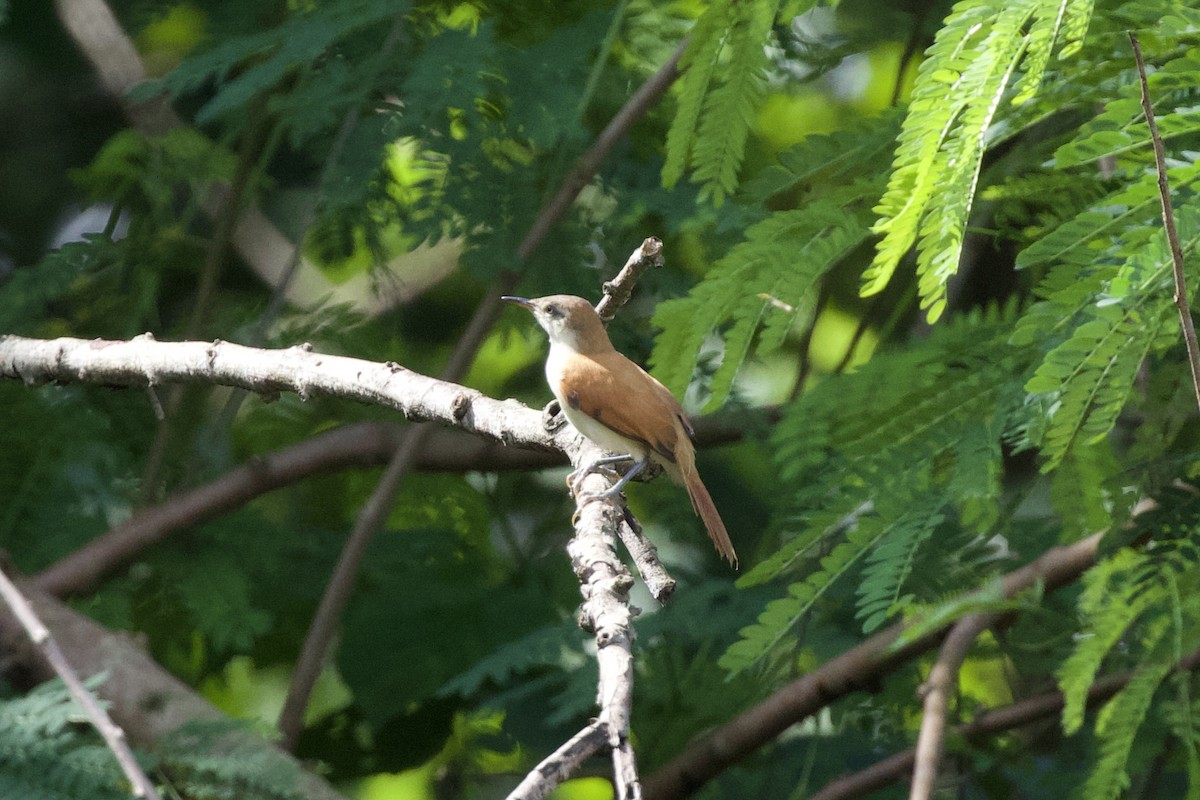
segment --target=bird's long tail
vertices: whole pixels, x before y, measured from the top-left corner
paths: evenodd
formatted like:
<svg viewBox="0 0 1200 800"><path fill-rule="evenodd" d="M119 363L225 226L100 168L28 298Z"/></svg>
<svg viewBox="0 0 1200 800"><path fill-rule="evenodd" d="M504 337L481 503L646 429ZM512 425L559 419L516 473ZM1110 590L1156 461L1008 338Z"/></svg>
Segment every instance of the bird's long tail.
<svg viewBox="0 0 1200 800"><path fill-rule="evenodd" d="M738 558L724 524L710 495L694 467L690 470L682 471L682 477L695 512L702 520L717 551L736 569L738 564Z"/></svg>

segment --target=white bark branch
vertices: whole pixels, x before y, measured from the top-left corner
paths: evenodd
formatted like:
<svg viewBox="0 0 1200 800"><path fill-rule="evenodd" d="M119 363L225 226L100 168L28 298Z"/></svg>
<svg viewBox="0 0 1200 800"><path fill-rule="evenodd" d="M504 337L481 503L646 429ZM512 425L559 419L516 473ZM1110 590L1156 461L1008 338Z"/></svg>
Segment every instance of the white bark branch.
<svg viewBox="0 0 1200 800"><path fill-rule="evenodd" d="M72 382L142 387L170 383L204 383L239 387L270 397L284 391L296 392L303 400L315 394L344 398L395 409L409 419L442 422L510 444L543 449L560 449L564 446L542 428L540 413L514 400L499 401L453 383L437 380L389 362L384 364L353 358L315 353L305 344L281 350L251 348L226 342L157 342L148 333L129 341L87 340L69 338L42 340L13 336L0 337L0 378L21 379L27 383Z"/></svg>
<svg viewBox="0 0 1200 800"><path fill-rule="evenodd" d="M576 518L575 535L567 547L584 599L579 614L580 627L595 635L599 673L597 695L598 719L535 768L509 796L507 800L537 800L546 796L588 756L604 745L610 749L614 765L614 783L618 798L640 798L641 792L633 751L628 741L633 689L633 614L627 596L635 579L617 555L616 541L619 530L625 523L624 510L617 498L581 502ZM590 463L604 453L568 428L575 441L567 449L574 465ZM580 493L598 494L611 486L611 481L600 473L591 473L580 481ZM584 736L589 744L597 735L604 738L582 756L572 743ZM595 726L598 733L589 733Z"/></svg>

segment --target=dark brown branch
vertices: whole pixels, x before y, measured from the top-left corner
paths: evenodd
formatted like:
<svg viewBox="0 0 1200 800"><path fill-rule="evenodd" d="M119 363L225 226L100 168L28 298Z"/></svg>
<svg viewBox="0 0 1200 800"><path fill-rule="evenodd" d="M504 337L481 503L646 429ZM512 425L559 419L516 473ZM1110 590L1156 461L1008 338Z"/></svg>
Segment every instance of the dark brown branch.
<svg viewBox="0 0 1200 800"><path fill-rule="evenodd" d="M1145 66L1138 38L1132 30L1128 34L1137 66L1141 90L1141 103L1148 125L1153 147L1164 226L1171 251L1175 289L1174 301L1179 313L1190 366L1197 403L1200 409L1200 349L1189 307L1185 278L1183 255L1175 223L1167 177L1163 142L1158 130L1150 98Z"/></svg>
<svg viewBox="0 0 1200 800"><path fill-rule="evenodd" d="M844 696L856 691L870 691L883 678L916 656L936 646L945 629L899 646L895 645L907 626L897 623L787 685L762 702L696 740L682 753L650 776L645 785L647 798L662 800L686 797L727 768L774 739L789 727ZM1098 533L1071 545L1053 548L1031 563L1007 575L1003 580L1003 594L1008 598L1039 583L1048 591L1052 591L1076 579L1095 562L1098 547L1103 534Z"/></svg>
<svg viewBox="0 0 1200 800"><path fill-rule="evenodd" d="M971 647L978 636L1000 618L999 614L972 613L958 620L944 641L938 656L924 685L923 716L918 738L910 800L928 800L933 791L943 750L945 727L950 698L957 684L958 673Z"/></svg>

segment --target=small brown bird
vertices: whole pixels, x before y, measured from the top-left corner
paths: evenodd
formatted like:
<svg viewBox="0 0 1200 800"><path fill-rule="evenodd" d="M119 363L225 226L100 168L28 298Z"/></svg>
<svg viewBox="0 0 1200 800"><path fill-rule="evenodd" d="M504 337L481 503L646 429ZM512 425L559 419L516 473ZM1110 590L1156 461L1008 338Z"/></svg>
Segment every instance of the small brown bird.
<svg viewBox="0 0 1200 800"><path fill-rule="evenodd" d="M602 464L632 459L634 465L604 496L615 494L652 459L674 480L687 488L694 510L703 521L716 550L733 565L737 565L737 555L712 498L697 473L692 438L694 432L681 405L661 383L613 348L599 315L585 299L570 295L557 295L531 299L507 296L502 299L524 306L548 334L551 345L545 368L547 380L567 419L577 430L601 448L622 455L597 461L578 471L580 476Z"/></svg>

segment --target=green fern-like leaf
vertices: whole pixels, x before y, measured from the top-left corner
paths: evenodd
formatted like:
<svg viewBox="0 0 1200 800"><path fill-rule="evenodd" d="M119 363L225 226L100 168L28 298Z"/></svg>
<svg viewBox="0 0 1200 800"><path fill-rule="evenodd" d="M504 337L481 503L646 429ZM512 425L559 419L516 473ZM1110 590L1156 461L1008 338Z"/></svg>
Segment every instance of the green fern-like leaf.
<svg viewBox="0 0 1200 800"><path fill-rule="evenodd" d="M1034 395L1042 395L1050 411L1047 424L1030 438L1042 447L1047 460L1042 469L1055 469L1073 445L1098 440L1110 431L1127 400L1135 373L1147 355L1170 345L1175 341L1171 299L1170 256L1163 238L1148 231L1135 230L1108 250L1112 257L1125 259L1121 267L1084 273L1071 285L1068 271L1062 269L1062 289L1048 292L1048 300L1030 309L1030 321L1021 324L1013 340L1027 341L1040 335L1048 340L1045 331L1063 328L1078 316L1081 320L1064 340L1052 347L1025 388ZM1198 214L1185 205L1179 209L1179 220L1189 231ZM1200 233L1182 242L1185 252L1192 252L1200 242Z"/></svg>
<svg viewBox="0 0 1200 800"><path fill-rule="evenodd" d="M1070 540L1081 538L1085 535L1109 528L1113 520L1113 507L1116 501L1106 484L1119 470L1120 466L1108 442L1100 441L1093 444L1073 447L1068 451L1051 477L1050 499L1062 520L1065 537Z"/></svg>
<svg viewBox="0 0 1200 800"><path fill-rule="evenodd" d="M52 680L20 698L0 702L0 796L16 798L49 798L53 800L80 800L85 797L100 800L122 800L129 797L127 782L111 751L105 747L93 729L76 725L83 715L78 706L60 682Z"/></svg>
<svg viewBox="0 0 1200 800"><path fill-rule="evenodd" d="M438 693L439 696L460 695L469 695L479 690L488 680L502 685L513 676L539 666L560 664L569 645L582 643L581 634L577 624L559 625L547 626L534 631L498 649L493 653L477 662L468 670L446 683Z"/></svg>
<svg viewBox="0 0 1200 800"><path fill-rule="evenodd" d="M695 180L702 183L700 198L711 197L715 206L720 206L727 195L735 189L747 138L754 115L763 100L767 62L766 45L775 16L777 4L757 0L737 4L735 22L727 40L729 59L724 82L706 97L694 147Z"/></svg>
<svg viewBox="0 0 1200 800"><path fill-rule="evenodd" d="M1020 63L1029 55L1032 62L1021 98L1030 98L1053 49L1061 46L1062 19L1071 19L1071 34L1077 35L1091 2L1038 0L1001 4L979 0L965 0L955 6L923 62L901 137L889 186L876 210L880 217L874 229L883 235L875 261L864 275L863 295L877 293L887 284L903 256L916 241L919 247L918 268L921 303L932 322L945 309L945 283L957 268L965 226L972 203L989 127Z"/></svg>
<svg viewBox="0 0 1200 800"><path fill-rule="evenodd" d="M1080 600L1080 610L1085 620L1087 633L1079 640L1075 648L1056 673L1065 700L1062 721L1064 731L1069 735L1082 727L1086 706L1087 692L1105 658L1129 627L1146 609L1147 599L1133 602L1133 589L1123 577L1143 558L1130 551L1123 551L1116 556L1098 565L1086 574L1085 588Z"/></svg>
<svg viewBox="0 0 1200 800"><path fill-rule="evenodd" d="M1144 664L1125 687L1106 707L1097 724L1097 733L1100 738L1100 756L1093 770L1077 795L1080 800L1110 800L1119 796L1129 783L1126 767L1134 740L1149 710L1155 693L1172 668L1171 662Z"/></svg>
<svg viewBox="0 0 1200 800"><path fill-rule="evenodd" d="M795 321L795 312L782 311L762 296L781 300L799 311L810 310L816 281L868 235L865 224L836 204L818 202L804 208L777 213L747 230L746 238L715 264L702 282L687 297L660 304L653 322L662 329L650 361L657 376L675 392L682 392L690 381L695 357L712 332L731 322L723 337L726 353L710 387L709 409L718 405L728 396L733 380L748 354L754 334L765 320L770 331L763 352L779 346ZM778 314L787 319L773 319Z"/></svg>
<svg viewBox="0 0 1200 800"><path fill-rule="evenodd" d="M709 5L692 30L686 50L680 61L683 76L679 83L679 99L676 113L667 135L666 146L666 158L663 169L663 184L668 187L674 186L682 176L687 165L705 99L712 81L734 12L734 4L728 0L720 0Z"/></svg>
<svg viewBox="0 0 1200 800"><path fill-rule="evenodd" d="M858 525L819 562L819 569L801 581L788 586L788 596L769 602L755 624L742 629L741 638L723 654L718 663L731 674L735 675L766 658L778 649L794 629L797 623L831 586L883 540L904 523L884 524L878 518L869 517L860 519Z"/></svg>
<svg viewBox="0 0 1200 800"><path fill-rule="evenodd" d="M1120 96L1108 102L1101 113L1081 127L1077 135L1055 151L1055 164L1060 168L1090 163L1102 157L1122 157L1140 151L1139 158L1147 157L1150 146L1149 128L1144 117L1138 81L1132 79L1119 88ZM1200 81L1200 60L1192 53L1171 59L1148 75L1147 81L1155 109L1156 126L1164 140L1191 135L1200 129L1200 111L1194 107L1193 89ZM1176 108L1176 98L1187 104Z"/></svg>
<svg viewBox="0 0 1200 800"><path fill-rule="evenodd" d="M869 556L857 592L859 596L857 615L862 620L864 633L873 632L898 611L905 603L901 595L905 582L913 568L917 551L942 520L941 506L931 497L927 509L921 508L921 500L917 501L918 510L902 517L892 534L882 541Z"/></svg>

